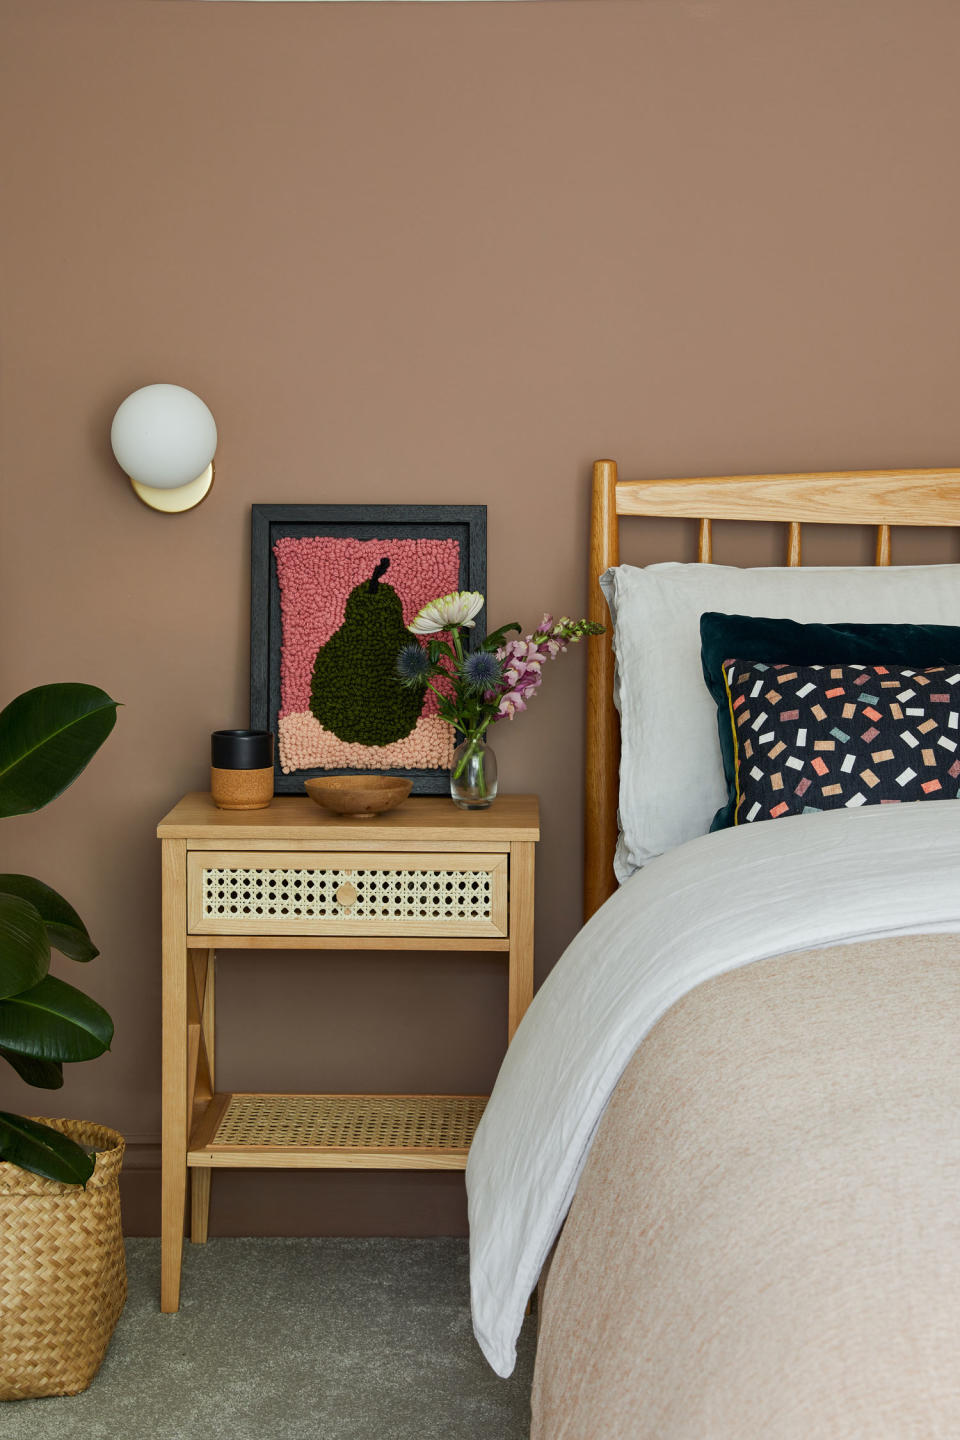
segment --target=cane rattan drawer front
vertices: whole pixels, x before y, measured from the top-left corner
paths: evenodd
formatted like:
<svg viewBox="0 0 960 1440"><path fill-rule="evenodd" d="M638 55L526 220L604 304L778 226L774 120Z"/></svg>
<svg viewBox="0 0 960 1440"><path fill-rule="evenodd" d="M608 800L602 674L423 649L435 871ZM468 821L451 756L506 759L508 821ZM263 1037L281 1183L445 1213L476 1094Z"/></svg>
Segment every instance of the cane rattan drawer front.
<svg viewBox="0 0 960 1440"><path fill-rule="evenodd" d="M191 934L485 936L507 936L507 854L409 853L281 853L190 851L188 855L188 929Z"/></svg>

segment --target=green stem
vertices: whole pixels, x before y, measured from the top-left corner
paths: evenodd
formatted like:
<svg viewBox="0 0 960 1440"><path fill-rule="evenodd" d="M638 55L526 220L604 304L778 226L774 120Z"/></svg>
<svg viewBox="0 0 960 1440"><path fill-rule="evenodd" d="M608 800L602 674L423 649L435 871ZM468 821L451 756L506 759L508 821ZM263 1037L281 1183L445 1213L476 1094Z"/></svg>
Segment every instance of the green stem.
<svg viewBox="0 0 960 1440"><path fill-rule="evenodd" d="M465 743L466 747L453 772L453 780L459 780L468 762L477 752L478 745L483 741L485 731L495 717L489 716L482 723L478 729L465 737ZM481 765L479 779L479 792L481 798L485 798L486 793L485 774Z"/></svg>

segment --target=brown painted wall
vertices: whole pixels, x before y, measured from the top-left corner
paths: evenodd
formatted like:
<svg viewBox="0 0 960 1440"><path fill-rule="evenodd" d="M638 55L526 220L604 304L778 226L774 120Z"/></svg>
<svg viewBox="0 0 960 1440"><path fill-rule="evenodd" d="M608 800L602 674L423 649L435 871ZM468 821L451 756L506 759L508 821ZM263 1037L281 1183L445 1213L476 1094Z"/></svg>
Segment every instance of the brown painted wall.
<svg viewBox="0 0 960 1440"><path fill-rule="evenodd" d="M39 873L76 902L104 952L82 979L118 1021L113 1054L70 1071L62 1108L118 1125L134 1141L127 1199L132 1230L154 1225L159 1051L157 819L184 790L204 784L208 731L246 722L249 504L256 501L485 502L489 507L489 589L494 620L582 608L586 483L592 458L611 453L632 475L958 463L958 8L953 0L558 0L526 5L198 4L164 0L0 0L4 167L2 445L3 696L54 678L96 681L126 703L114 736L78 784L48 811L4 825L2 866ZM221 1082L279 1088L484 1088L494 1077L506 1014L501 969L491 958L272 955L225 957L221 967ZM558 664L531 713L495 736L506 786L541 793L545 828L538 869L538 975L547 973L579 923L583 655ZM457 1176L218 1175L212 1226L220 1232L455 1231L465 1222ZM138 505L112 461L107 436L114 407L132 388L161 378L193 387L211 404L222 434L214 496L194 514L168 520ZM894 559L958 558L947 535L905 536ZM2 1075L0 1107L42 1108L44 1098ZM772 532L753 553L732 529L722 558L773 560ZM674 529L652 525L631 554L654 559ZM840 554L814 535L808 560Z"/></svg>

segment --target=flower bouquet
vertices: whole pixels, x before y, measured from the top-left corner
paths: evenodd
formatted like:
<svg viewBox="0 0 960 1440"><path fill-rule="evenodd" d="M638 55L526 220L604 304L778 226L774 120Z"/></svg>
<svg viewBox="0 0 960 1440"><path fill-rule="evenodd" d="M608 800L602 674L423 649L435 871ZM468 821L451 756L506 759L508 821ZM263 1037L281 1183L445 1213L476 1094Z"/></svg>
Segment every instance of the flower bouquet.
<svg viewBox="0 0 960 1440"><path fill-rule="evenodd" d="M464 738L454 751L450 777L451 797L461 808L484 808L493 802L497 791L496 762L487 742L487 730L497 721L523 711L542 682L542 666L585 636L601 634L605 627L595 622L544 615L539 627L524 638L508 638L513 631L520 635L520 623L510 623L489 634L477 649L466 652L461 632L473 628L485 597L479 592L454 592L427 603L407 628L417 639L400 651L397 666L402 683L413 688L428 688L436 694L439 713Z"/></svg>

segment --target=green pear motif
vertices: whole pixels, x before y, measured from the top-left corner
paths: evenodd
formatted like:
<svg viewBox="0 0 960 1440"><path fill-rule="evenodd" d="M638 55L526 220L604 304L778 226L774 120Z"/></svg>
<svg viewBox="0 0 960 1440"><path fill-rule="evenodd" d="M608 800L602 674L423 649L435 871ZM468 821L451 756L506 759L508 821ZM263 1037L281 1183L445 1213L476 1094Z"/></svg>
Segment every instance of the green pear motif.
<svg viewBox="0 0 960 1440"><path fill-rule="evenodd" d="M347 600L342 625L318 651L312 672L310 710L322 727L344 741L371 746L387 745L412 733L424 704L422 691L403 686L396 670L398 655L412 640L404 624L400 599L393 587L381 580L390 563L385 557L376 567L371 578L354 587Z"/></svg>

